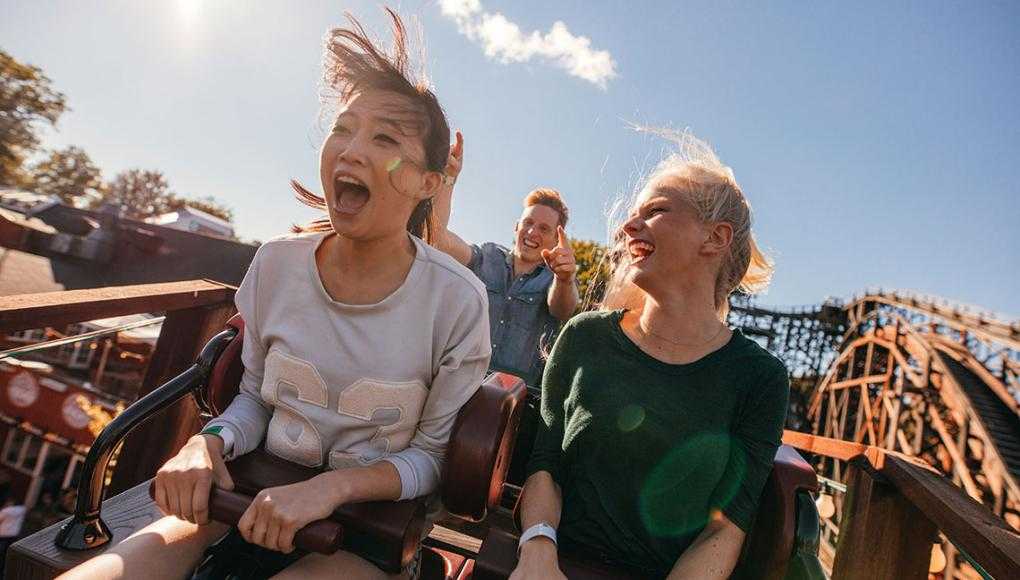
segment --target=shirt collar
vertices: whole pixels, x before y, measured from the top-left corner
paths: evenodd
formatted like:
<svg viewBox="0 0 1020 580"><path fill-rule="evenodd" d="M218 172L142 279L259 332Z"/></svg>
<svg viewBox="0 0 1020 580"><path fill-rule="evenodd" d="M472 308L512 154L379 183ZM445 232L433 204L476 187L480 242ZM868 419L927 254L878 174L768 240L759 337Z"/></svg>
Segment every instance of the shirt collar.
<svg viewBox="0 0 1020 580"><path fill-rule="evenodd" d="M506 263L511 275L514 271L514 251L511 247L506 254ZM542 269L548 269L544 261L536 266L532 271L523 276L528 277L534 277L541 273Z"/></svg>

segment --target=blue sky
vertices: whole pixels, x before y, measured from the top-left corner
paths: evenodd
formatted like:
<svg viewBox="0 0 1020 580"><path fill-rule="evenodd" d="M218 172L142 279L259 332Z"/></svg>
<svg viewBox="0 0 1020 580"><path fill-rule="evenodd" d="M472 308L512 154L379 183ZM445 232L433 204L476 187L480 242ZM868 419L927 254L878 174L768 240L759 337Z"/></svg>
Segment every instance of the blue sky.
<svg viewBox="0 0 1020 580"><path fill-rule="evenodd" d="M453 125L466 133L466 162L454 202L453 229L471 241L509 241L522 196L537 185L560 188L572 209L571 236L605 240L605 204L624 192L658 159L664 144L627 130L627 121L688 128L714 145L723 161L732 166L756 212L756 234L777 260L776 279L762 303L781 305L815 304L826 296L847 296L867 286L915 290L1020 315L1020 232L1020 34L1020 5L1013 2L873 2L559 2L482 0L459 25L438 1L397 3L402 14L419 16L424 28L429 72ZM214 196L234 209L240 236L264 240L314 215L293 201L286 182L293 177L317 186L317 147L322 135L316 93L322 33L350 10L379 32L384 21L375 2L110 1L100 2L5 0L0 7L0 46L17 58L42 67L73 108L45 138L47 147L83 146L108 177L132 167L161 169L175 190L185 195ZM584 79L557 63L556 55L582 63L609 58L616 76ZM507 22L541 36L526 46L505 35ZM555 21L568 30L558 44L550 40ZM484 28L499 13L503 28ZM513 54L518 62L502 63L499 57Z"/></svg>

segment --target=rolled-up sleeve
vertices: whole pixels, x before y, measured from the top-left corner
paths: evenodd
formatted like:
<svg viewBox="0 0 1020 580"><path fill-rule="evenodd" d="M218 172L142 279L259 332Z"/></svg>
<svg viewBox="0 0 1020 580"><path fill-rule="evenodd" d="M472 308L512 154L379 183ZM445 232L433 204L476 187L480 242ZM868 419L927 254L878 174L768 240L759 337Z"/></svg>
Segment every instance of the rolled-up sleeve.
<svg viewBox="0 0 1020 580"><path fill-rule="evenodd" d="M475 243L470 246L471 252L471 256L467 265L468 268L475 274L480 276L480 271L483 255L481 247Z"/></svg>

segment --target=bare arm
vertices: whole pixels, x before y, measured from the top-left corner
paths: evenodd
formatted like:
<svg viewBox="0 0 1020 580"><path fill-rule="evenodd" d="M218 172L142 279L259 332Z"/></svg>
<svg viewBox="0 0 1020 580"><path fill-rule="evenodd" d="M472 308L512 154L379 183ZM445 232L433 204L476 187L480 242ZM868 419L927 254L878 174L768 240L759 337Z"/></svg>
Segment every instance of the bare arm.
<svg viewBox="0 0 1020 580"><path fill-rule="evenodd" d="M703 579L725 579L729 577L737 563L746 533L719 511L704 529L678 559L666 580Z"/></svg>
<svg viewBox="0 0 1020 580"><path fill-rule="evenodd" d="M462 167L463 157L463 137L459 130L456 134L457 141L451 148L445 172L447 177L440 187L433 200L436 217L434 240L435 247L448 254L462 264L467 265L471 258L471 246L456 234L448 230L448 226L451 213L452 197L454 185Z"/></svg>
<svg viewBox="0 0 1020 580"><path fill-rule="evenodd" d="M547 302L550 313L560 321L566 321L574 314L579 300L575 279L577 268L572 248L562 226L558 226L558 245L551 250L543 250L542 255L547 265L554 272L554 280L548 293Z"/></svg>
<svg viewBox="0 0 1020 580"><path fill-rule="evenodd" d="M523 531L538 523L546 523L554 528L558 527L562 508L562 498L560 489L549 472L539 470L528 478L522 491L521 508L521 523ZM540 536L530 540L521 547L518 564L509 580L522 580L534 578L564 578L558 567L557 547L550 539Z"/></svg>

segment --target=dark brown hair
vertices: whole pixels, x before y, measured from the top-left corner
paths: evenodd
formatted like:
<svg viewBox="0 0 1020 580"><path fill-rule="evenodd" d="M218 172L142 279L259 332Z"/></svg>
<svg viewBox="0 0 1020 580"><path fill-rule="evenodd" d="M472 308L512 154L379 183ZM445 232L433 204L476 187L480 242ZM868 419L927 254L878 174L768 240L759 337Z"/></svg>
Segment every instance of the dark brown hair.
<svg viewBox="0 0 1020 580"><path fill-rule="evenodd" d="M449 152L450 130L446 116L424 73L413 71L408 54L407 31L399 15L392 9L384 7L391 20L393 38L392 51L388 54L377 47L359 21L349 13L344 13L351 26L331 29L327 34L324 47L322 104L327 107L348 101L355 95L367 90L380 90L396 93L406 97L411 101L419 121L402 128L409 135L421 136L424 145L426 170L442 172L445 168ZM430 198L420 202L411 213L406 227L409 232L431 244L434 227L433 204ZM293 179L291 184L299 201L317 209L327 209L325 199L313 193ZM291 228L296 232L320 232L332 229L327 216L305 225Z"/></svg>
<svg viewBox="0 0 1020 580"><path fill-rule="evenodd" d="M560 194L557 190L549 188L537 188L530 193L524 200L524 208L536 205L542 205L550 208L557 212L559 219L558 225L566 227L569 215L569 211Z"/></svg>

